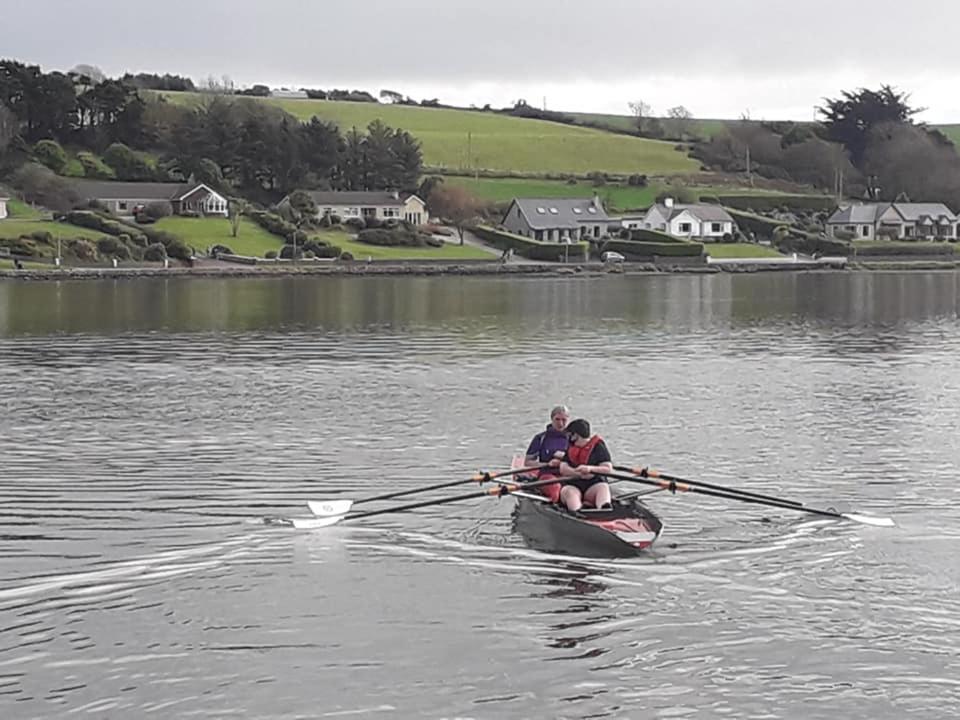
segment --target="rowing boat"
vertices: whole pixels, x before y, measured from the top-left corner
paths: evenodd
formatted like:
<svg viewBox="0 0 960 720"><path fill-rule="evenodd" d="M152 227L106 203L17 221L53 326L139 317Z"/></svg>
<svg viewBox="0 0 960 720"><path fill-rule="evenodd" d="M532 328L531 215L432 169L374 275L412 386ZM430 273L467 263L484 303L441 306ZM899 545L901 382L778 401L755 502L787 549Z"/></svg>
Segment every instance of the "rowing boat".
<svg viewBox="0 0 960 720"><path fill-rule="evenodd" d="M534 498L524 493L516 498L516 506L513 512L513 528L530 547L541 551L574 555L581 557L634 557L651 546L659 536L663 527L661 520L634 496L625 495L622 500L614 496L612 509L586 509L573 513L557 505Z"/></svg>

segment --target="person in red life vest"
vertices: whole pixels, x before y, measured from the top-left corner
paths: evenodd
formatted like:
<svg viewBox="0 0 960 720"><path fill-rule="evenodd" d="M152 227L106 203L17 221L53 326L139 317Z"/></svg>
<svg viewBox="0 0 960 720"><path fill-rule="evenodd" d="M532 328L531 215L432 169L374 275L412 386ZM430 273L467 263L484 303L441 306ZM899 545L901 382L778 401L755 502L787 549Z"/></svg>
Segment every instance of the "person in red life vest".
<svg viewBox="0 0 960 720"><path fill-rule="evenodd" d="M561 476L572 478L565 481L561 490L560 501L572 512L579 510L584 504L599 508L611 508L611 495L609 486L602 476L595 475L598 470L613 471L611 455L602 438L598 435L592 435L589 423L583 419L578 419L569 423L566 428L570 443L566 456L558 465Z"/></svg>
<svg viewBox="0 0 960 720"><path fill-rule="evenodd" d="M569 442L565 429L569 419L569 411L566 406L558 405L551 410L550 417L550 423L545 430L534 437L529 446L526 453L526 465L551 464L552 468L545 468L532 477L538 480L544 480L560 476L557 469L561 460L565 457ZM538 491L550 499L554 504L560 501L561 483L539 486Z"/></svg>

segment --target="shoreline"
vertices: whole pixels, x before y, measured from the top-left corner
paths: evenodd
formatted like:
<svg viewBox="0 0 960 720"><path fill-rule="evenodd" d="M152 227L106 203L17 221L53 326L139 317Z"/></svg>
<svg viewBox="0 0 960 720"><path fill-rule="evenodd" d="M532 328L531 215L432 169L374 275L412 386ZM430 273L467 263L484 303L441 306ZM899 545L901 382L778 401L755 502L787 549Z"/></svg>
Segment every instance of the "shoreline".
<svg viewBox="0 0 960 720"><path fill-rule="evenodd" d="M28 281L89 280L134 280L144 278L262 278L327 276L332 277L425 276L548 277L595 277L633 275L693 274L697 275L802 272L954 271L960 268L960 261L900 261L890 260L851 262L843 268L809 262L770 264L753 263L748 261L698 265L682 264L626 263L610 266L599 263L559 264L554 263L502 265L497 261L394 261L335 263L307 266L249 266L241 265L186 267L136 267L124 268L102 267L63 267L55 269L0 269L0 280Z"/></svg>

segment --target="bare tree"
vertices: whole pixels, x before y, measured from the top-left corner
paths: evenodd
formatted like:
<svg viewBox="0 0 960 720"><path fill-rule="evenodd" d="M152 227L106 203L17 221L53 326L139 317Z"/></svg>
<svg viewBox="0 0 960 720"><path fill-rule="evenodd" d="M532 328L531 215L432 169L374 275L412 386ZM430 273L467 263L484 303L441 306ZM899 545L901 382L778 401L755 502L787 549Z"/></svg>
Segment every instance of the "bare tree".
<svg viewBox="0 0 960 720"><path fill-rule="evenodd" d="M629 102L628 106L634 118L635 126L640 133L644 133L651 118L652 114L652 107L647 103L639 99L634 101Z"/></svg>
<svg viewBox="0 0 960 720"><path fill-rule="evenodd" d="M453 225L459 233L460 245L464 245L464 227L468 222L476 217L482 206L482 202L463 186L455 185L438 184L432 190L427 201L430 213Z"/></svg>
<svg viewBox="0 0 960 720"><path fill-rule="evenodd" d="M692 114L684 105L679 105L668 109L667 115L669 119L670 129L671 133L677 138L683 140L689 135L692 124Z"/></svg>
<svg viewBox="0 0 960 720"><path fill-rule="evenodd" d="M248 204L243 200L239 198L231 198L228 203L228 218L231 229L231 236L235 238L238 237L242 218L248 208Z"/></svg>

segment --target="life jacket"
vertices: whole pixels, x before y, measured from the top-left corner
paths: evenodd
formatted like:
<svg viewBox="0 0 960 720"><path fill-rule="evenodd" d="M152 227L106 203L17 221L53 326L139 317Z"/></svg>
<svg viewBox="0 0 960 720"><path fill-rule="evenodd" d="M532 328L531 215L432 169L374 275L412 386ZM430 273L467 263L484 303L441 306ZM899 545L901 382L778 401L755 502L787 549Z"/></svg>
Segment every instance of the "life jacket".
<svg viewBox="0 0 960 720"><path fill-rule="evenodd" d="M568 458L572 467L577 467L581 465L589 464L589 459L593 450L602 440L601 436L595 435L588 440L587 444L581 447L574 444L570 444L567 450Z"/></svg>

